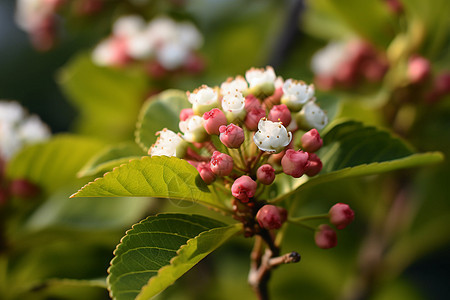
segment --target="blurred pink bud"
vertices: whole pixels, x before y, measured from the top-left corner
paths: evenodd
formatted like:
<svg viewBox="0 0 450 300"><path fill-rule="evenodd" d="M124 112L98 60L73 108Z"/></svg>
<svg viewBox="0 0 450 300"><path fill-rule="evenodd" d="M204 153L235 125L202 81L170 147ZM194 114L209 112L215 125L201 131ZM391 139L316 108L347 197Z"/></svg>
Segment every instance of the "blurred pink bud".
<svg viewBox="0 0 450 300"><path fill-rule="evenodd" d="M3 204L4 205L7 203L9 196L7 189L4 189L0 188L0 208Z"/></svg>
<svg viewBox="0 0 450 300"><path fill-rule="evenodd" d="M185 121L190 117L194 115L193 110L192 108L185 108L187 109L182 109L180 112L179 119L180 117L180 121Z"/></svg>
<svg viewBox="0 0 450 300"><path fill-rule="evenodd" d="M226 154L222 153L218 151L215 151L211 157L210 166L213 173L219 176L227 176L232 172L233 168L233 161L232 157Z"/></svg>
<svg viewBox="0 0 450 300"><path fill-rule="evenodd" d="M333 76L321 75L317 75L319 76L315 76L314 81L315 86L324 91L328 91L334 89L337 83L336 80Z"/></svg>
<svg viewBox="0 0 450 300"><path fill-rule="evenodd" d="M408 66L408 78L410 79L411 83L416 84L422 82L430 75L431 67L430 63L426 58L419 56L414 56L409 59Z"/></svg>
<svg viewBox="0 0 450 300"><path fill-rule="evenodd" d="M443 73L439 75L438 75L434 81L434 83L432 89L427 95L427 102L432 103L439 101L443 97L448 94L450 93L450 73Z"/></svg>
<svg viewBox="0 0 450 300"><path fill-rule="evenodd" d="M245 97L245 105L244 107L247 112L250 112L252 109L257 108L261 108L261 103L258 98L251 94L250 94Z"/></svg>
<svg viewBox="0 0 450 300"><path fill-rule="evenodd" d="M256 191L257 185L257 183L248 176L247 175L243 175L235 180L231 188L232 195L236 198L243 202L248 202L249 198L253 197Z"/></svg>
<svg viewBox="0 0 450 300"><path fill-rule="evenodd" d="M312 153L308 153L308 161L305 170L305 174L309 176L310 177L317 175L322 169L322 163L320 159L316 154Z"/></svg>
<svg viewBox="0 0 450 300"><path fill-rule="evenodd" d="M203 114L203 119L205 120L203 124L205 129L208 134L213 135L211 134L218 135L220 134L219 127L220 127L227 124L227 120L225 114L220 109L216 108L213 109Z"/></svg>
<svg viewBox="0 0 450 300"><path fill-rule="evenodd" d="M228 126L222 125L219 129L221 142L227 147L230 148L239 148L244 141L245 137L243 129L238 126L234 124L229 124Z"/></svg>
<svg viewBox="0 0 450 300"><path fill-rule="evenodd" d="M41 20L38 24L34 26L30 33L31 41L36 50L41 51L47 51L54 47L56 40L56 19L54 15L49 15Z"/></svg>
<svg viewBox="0 0 450 300"><path fill-rule="evenodd" d="M338 229L343 229L348 225L354 220L354 214L353 210L349 207L349 205L342 203L338 203L333 206L329 209L330 223L333 224Z"/></svg>
<svg viewBox="0 0 450 300"><path fill-rule="evenodd" d="M252 109L251 109L246 116L244 122L246 127L251 131L256 131L258 128L258 124L260 119L264 118L266 115L266 110L260 107L256 107Z"/></svg>
<svg viewBox="0 0 450 300"><path fill-rule="evenodd" d="M262 183L262 184L269 185L274 182L275 176L275 171L273 167L269 164L264 164L258 168L256 176L257 176L258 181Z"/></svg>
<svg viewBox="0 0 450 300"><path fill-rule="evenodd" d="M307 165L309 156L307 152L301 151L297 151L290 149L288 149L282 159L281 162L282 167L285 174L293 176L294 178L298 178L302 176L305 172Z"/></svg>
<svg viewBox="0 0 450 300"><path fill-rule="evenodd" d="M274 122L282 122L282 123L286 128L291 122L292 118L290 110L288 108L285 104L279 104L281 105L277 105L273 106L269 113L268 118L270 120Z"/></svg>
<svg viewBox="0 0 450 300"><path fill-rule="evenodd" d="M402 13L403 11L403 4L398 0L385 0L386 3L388 7L393 13L398 14Z"/></svg>
<svg viewBox="0 0 450 300"><path fill-rule="evenodd" d="M9 187L9 191L12 196L22 198L31 198L37 196L39 193L39 187L29 181L25 179L16 179L11 182L11 183Z"/></svg>
<svg viewBox="0 0 450 300"><path fill-rule="evenodd" d="M190 54L184 64L184 67L186 71L193 74L197 74L202 72L205 68L206 63L205 62L205 61L200 55L196 54Z"/></svg>
<svg viewBox="0 0 450 300"><path fill-rule="evenodd" d="M318 228L315 233L315 242L318 247L324 249L328 249L337 246L337 237L336 233L329 225L325 224L321 224Z"/></svg>
<svg viewBox="0 0 450 300"><path fill-rule="evenodd" d="M265 205L257 212L256 218L258 222L261 227L270 230L275 229L279 229L287 219L287 213L286 209L272 205Z"/></svg>
<svg viewBox="0 0 450 300"><path fill-rule="evenodd" d="M317 129L314 128L304 134L301 139L302 147L304 151L309 152L315 152L321 148L323 144L323 140L321 139L320 135L317 130Z"/></svg>
<svg viewBox="0 0 450 300"><path fill-rule="evenodd" d="M388 67L387 63L381 60L374 57L374 58L371 59L365 62L361 68L362 68L362 72L366 78L370 81L374 82L378 82L382 80L384 76L387 71Z"/></svg>
<svg viewBox="0 0 450 300"><path fill-rule="evenodd" d="M145 65L145 69L148 75L154 79L161 79L167 76L168 74L168 70L163 67L158 61L154 60L152 61L150 61Z"/></svg>
<svg viewBox="0 0 450 300"><path fill-rule="evenodd" d="M215 181L216 177L216 176L212 171L209 163L203 162L202 162L197 165L197 169L201 177L205 183L209 185L210 184Z"/></svg>

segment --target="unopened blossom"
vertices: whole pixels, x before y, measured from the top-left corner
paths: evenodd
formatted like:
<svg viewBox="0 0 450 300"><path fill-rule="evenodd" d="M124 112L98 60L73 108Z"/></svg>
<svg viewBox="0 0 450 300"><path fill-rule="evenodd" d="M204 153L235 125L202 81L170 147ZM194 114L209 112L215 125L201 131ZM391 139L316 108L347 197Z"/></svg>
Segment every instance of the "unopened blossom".
<svg viewBox="0 0 450 300"><path fill-rule="evenodd" d="M208 135L203 125L204 120L201 116L193 115L184 121L180 121L179 123L179 127L181 131L183 134L183 138L187 141L192 143L197 142L203 142L207 140L208 136Z"/></svg>
<svg viewBox="0 0 450 300"><path fill-rule="evenodd" d="M431 66L429 61L425 58L420 56L414 56L409 59L408 65L408 69L407 73L409 80L413 83L419 83L424 81L429 75L431 70Z"/></svg>
<svg viewBox="0 0 450 300"><path fill-rule="evenodd" d="M202 115L206 112L218 106L218 93L214 89L209 87L203 84L201 87L195 90L191 93L188 93L188 99L192 106L194 114L198 115Z"/></svg>
<svg viewBox="0 0 450 300"><path fill-rule="evenodd" d="M267 65L266 69L261 68L261 69L256 68L252 68L246 72L245 77L249 84L249 88L245 94L252 94L260 98L264 98L273 94L275 90L275 85L276 76L274 71L272 67L268 66Z"/></svg>
<svg viewBox="0 0 450 300"><path fill-rule="evenodd" d="M258 128L258 124L261 119L266 117L266 110L260 107L259 107L249 110L245 118L244 123L247 128L251 131L256 131Z"/></svg>
<svg viewBox="0 0 450 300"><path fill-rule="evenodd" d="M9 186L9 191L10 195L15 197L22 198L30 198L34 197L39 194L39 187L34 184L31 182L25 179L16 179L12 181L11 182Z"/></svg>
<svg viewBox="0 0 450 300"><path fill-rule="evenodd" d="M329 225L325 224L321 224L318 228L315 233L315 242L318 247L324 249L328 249L337 246L337 237L336 233Z"/></svg>
<svg viewBox="0 0 450 300"><path fill-rule="evenodd" d="M224 94L228 93L230 91L235 92L233 91L238 91L242 93L248 89L248 84L246 80L241 76L236 76L234 79L231 77L226 80L228 81L223 82L220 87L221 89L221 93Z"/></svg>
<svg viewBox="0 0 450 300"><path fill-rule="evenodd" d="M115 36L121 37L125 37L127 38L140 33L144 30L146 26L146 22L142 17L135 15L126 15L128 16L123 16L119 18L114 22L112 31Z"/></svg>
<svg viewBox="0 0 450 300"><path fill-rule="evenodd" d="M285 154L281 160L281 163L284 173L293 177L298 178L305 174L309 156L307 152L300 151L296 151L291 149L287 149Z"/></svg>
<svg viewBox="0 0 450 300"><path fill-rule="evenodd" d="M275 178L275 171L273 167L269 164L264 164L257 169L257 173L256 174L258 181L265 185L269 185L272 184Z"/></svg>
<svg viewBox="0 0 450 300"><path fill-rule="evenodd" d="M257 183L248 176L247 175L243 175L235 180L231 188L232 195L236 198L243 202L248 202L250 198L252 198L255 194L257 186Z"/></svg>
<svg viewBox="0 0 450 300"><path fill-rule="evenodd" d="M213 135L219 135L220 133L219 128L222 126L227 124L227 120L225 114L220 109L216 108L204 113L203 116L204 122L203 124L205 129L208 134Z"/></svg>
<svg viewBox="0 0 450 300"><path fill-rule="evenodd" d="M281 122L273 122L264 118L259 121L258 126L258 130L255 134L253 138L254 142L260 150L272 153L276 153L280 152L291 142L292 138L292 133L287 131Z"/></svg>
<svg viewBox="0 0 450 300"><path fill-rule="evenodd" d="M160 135L155 143L149 150L148 154L152 156L170 156L168 157L175 156L181 158L185 155L187 147L186 143L183 139L180 134L178 134L166 128L157 132L156 135Z"/></svg>
<svg viewBox="0 0 450 300"><path fill-rule="evenodd" d="M281 99L281 103L286 104L289 109L293 111L299 111L302 107L305 104L309 101L313 100L315 91L313 84L308 85L304 82L291 79L289 79L284 82L283 88L283 95Z"/></svg>
<svg viewBox="0 0 450 300"><path fill-rule="evenodd" d="M323 141L318 132L317 129L314 128L302 135L301 142L303 150L307 152L315 152L321 148L323 144Z"/></svg>
<svg viewBox="0 0 450 300"><path fill-rule="evenodd" d="M256 216L256 218L260 226L268 230L279 229L287 219L287 210L281 207L278 207L274 205L265 205L261 208L260 208Z"/></svg>
<svg viewBox="0 0 450 300"><path fill-rule="evenodd" d="M251 94L250 94L245 97L245 110L248 112L255 108L262 108L260 100L253 95Z"/></svg>
<svg viewBox="0 0 450 300"><path fill-rule="evenodd" d="M308 153L308 161L305 168L305 174L309 176L310 177L317 175L322 169L322 163L319 157L314 153Z"/></svg>
<svg viewBox="0 0 450 300"><path fill-rule="evenodd" d="M338 229L343 229L348 225L354 220L354 213L352 209L351 209L349 205L342 203L337 203L331 207L329 211L330 223L334 225Z"/></svg>
<svg viewBox="0 0 450 300"><path fill-rule="evenodd" d="M224 153L218 152L220 151L215 151L212 156L210 162L210 167L213 173L217 175L218 176L227 176L231 174L234 165L232 157Z"/></svg>
<svg viewBox="0 0 450 300"><path fill-rule="evenodd" d="M222 102L222 108L229 122L233 122L237 120L243 120L246 114L245 107L245 99L240 91L229 91L223 95Z"/></svg>
<svg viewBox="0 0 450 300"><path fill-rule="evenodd" d="M244 142L245 138L244 132L242 128L232 123L227 126L224 125L219 128L221 142L227 147L230 148L239 148L243 142Z"/></svg>
<svg viewBox="0 0 450 300"><path fill-rule="evenodd" d="M216 174L213 173L210 166L210 163L204 162L202 162L198 164L196 168L204 182L207 184L210 184L215 181L216 177Z"/></svg>
<svg viewBox="0 0 450 300"><path fill-rule="evenodd" d="M185 121L190 117L193 115L194 115L193 109L191 108L185 108L180 111L180 113L179 117L180 121Z"/></svg>
<svg viewBox="0 0 450 300"><path fill-rule="evenodd" d="M268 115L268 119L273 122L281 122L285 127L289 125L291 122L292 118L291 113L287 106L284 104L279 104L281 105L276 105L272 107Z"/></svg>
<svg viewBox="0 0 450 300"><path fill-rule="evenodd" d="M296 121L300 128L307 130L314 128L320 130L324 128L328 123L328 118L325 112L313 101L309 101L309 102L305 104L301 110L296 116Z"/></svg>

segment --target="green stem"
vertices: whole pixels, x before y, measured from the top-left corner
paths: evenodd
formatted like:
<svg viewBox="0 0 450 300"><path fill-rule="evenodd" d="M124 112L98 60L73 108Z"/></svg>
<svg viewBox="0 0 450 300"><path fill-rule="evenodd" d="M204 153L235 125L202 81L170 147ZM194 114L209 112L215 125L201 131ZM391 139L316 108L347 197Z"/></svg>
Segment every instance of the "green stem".
<svg viewBox="0 0 450 300"><path fill-rule="evenodd" d="M290 219L288 219L288 221L289 223L297 225L305 228L309 230L312 230L314 233L316 230L316 228L312 226L305 224L301 222L294 222Z"/></svg>
<svg viewBox="0 0 450 300"><path fill-rule="evenodd" d="M300 223L304 221L314 220L321 219L327 219L329 218L329 214L327 213L328 214L323 214L307 216L294 218L289 218L289 220L288 221L292 223L300 222Z"/></svg>

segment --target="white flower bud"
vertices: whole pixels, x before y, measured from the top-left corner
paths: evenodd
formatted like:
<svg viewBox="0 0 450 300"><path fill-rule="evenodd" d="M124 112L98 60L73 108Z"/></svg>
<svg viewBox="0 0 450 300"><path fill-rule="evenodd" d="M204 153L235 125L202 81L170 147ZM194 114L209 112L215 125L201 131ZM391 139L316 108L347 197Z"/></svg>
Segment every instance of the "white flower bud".
<svg viewBox="0 0 450 300"><path fill-rule="evenodd" d="M170 70L174 70L182 66L189 56L190 50L188 49L180 43L176 41L167 43L162 46L157 48L156 57L158 61L165 69Z"/></svg>
<svg viewBox="0 0 450 300"><path fill-rule="evenodd" d="M183 138L187 141L192 143L195 142L205 142L208 137L208 135L203 125L204 120L201 116L194 115L183 121L179 121L179 126L180 130L184 133Z"/></svg>
<svg viewBox="0 0 450 300"><path fill-rule="evenodd" d="M328 123L328 118L325 112L313 101L309 101L308 103L304 105L301 111L296 115L296 119L298 124L301 129L306 130L310 129L315 128L319 130L323 129Z"/></svg>
<svg viewBox="0 0 450 300"><path fill-rule="evenodd" d="M252 68L246 72L245 77L249 83L250 87L250 88L263 85L264 84L274 84L276 79L276 76L274 71L272 67L268 66L267 66L265 70L264 69Z"/></svg>
<svg viewBox="0 0 450 300"><path fill-rule="evenodd" d="M154 145L153 144L148 153L148 154L152 156L170 156L168 157L175 156L181 158L185 155L187 148L187 144L183 139L180 134L177 134L172 131L166 128L161 131L157 132L157 134L159 137Z"/></svg>
<svg viewBox="0 0 450 300"><path fill-rule="evenodd" d="M289 79L284 82L283 88L283 95L281 99L281 103L286 104L291 111L299 111L305 103L309 101L314 99L314 92L315 92L313 84L307 85L306 82Z"/></svg>
<svg viewBox="0 0 450 300"><path fill-rule="evenodd" d="M235 76L237 77L233 79L232 77L228 78L227 81L222 83L221 86L221 93L224 95L230 92L238 91L242 93L248 89L248 85L245 79L241 76Z"/></svg>
<svg viewBox="0 0 450 300"><path fill-rule="evenodd" d="M258 124L258 130L255 134L253 138L254 142L260 150L272 153L279 153L291 142L292 138L292 133L287 131L281 122L274 122L270 121L263 117Z"/></svg>
<svg viewBox="0 0 450 300"><path fill-rule="evenodd" d="M218 106L218 95L217 91L211 88L206 85L202 85L202 86L195 90L191 93L188 93L188 98L189 102L193 105L193 110L194 114L202 116L205 113Z"/></svg>
<svg viewBox="0 0 450 300"><path fill-rule="evenodd" d="M240 91L229 91L222 97L222 108L227 118L228 122L233 122L238 119L243 120L246 114L245 107L245 99Z"/></svg>

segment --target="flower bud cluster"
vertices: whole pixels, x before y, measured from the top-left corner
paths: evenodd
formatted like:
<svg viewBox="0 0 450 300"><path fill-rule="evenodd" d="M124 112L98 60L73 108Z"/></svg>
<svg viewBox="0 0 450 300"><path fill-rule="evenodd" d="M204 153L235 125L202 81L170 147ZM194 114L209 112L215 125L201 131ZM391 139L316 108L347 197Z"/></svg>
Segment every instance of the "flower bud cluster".
<svg viewBox="0 0 450 300"><path fill-rule="evenodd" d="M298 178L304 175L315 176L322 170L322 163L316 152L321 148L323 143L318 130L322 129L328 122L325 112L315 103L314 86L294 79L284 80L276 75L271 67L260 69L252 68L246 72L245 77L241 76L230 78L217 87L201 86L191 92L187 92L187 99L193 106L180 112L179 133L164 129L158 133L159 137L156 143L148 150L151 156L174 156L188 160L198 171L201 178L215 189L226 190L239 207L244 208L251 213L245 213L246 225L269 230L279 228L286 218L286 212L280 208L273 209L268 206L258 214L258 209L264 202L265 188L276 180L276 174L283 173ZM298 133L300 144L294 150L293 139Z"/></svg>
<svg viewBox="0 0 450 300"><path fill-rule="evenodd" d="M388 64L386 58L376 52L373 46L365 42L358 40L354 40L349 42L331 42L324 48L319 50L312 58L311 67L315 75L315 82L320 89L325 90L330 90L336 88L343 88L345 89L357 87L362 81L369 82L380 82L384 76L388 68Z"/></svg>
<svg viewBox="0 0 450 300"><path fill-rule="evenodd" d="M177 22L167 17L158 17L147 23L144 19L137 15L121 16L113 25L112 34L108 37L99 43L93 51L92 56L94 63L101 66L124 66L132 62L143 62L147 63L147 71L154 77L159 78L170 72L182 69L191 72L201 71L203 64L200 57L195 52L203 45L203 38L201 34L193 24L189 22ZM203 94L198 96L202 98Z"/></svg>

